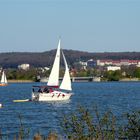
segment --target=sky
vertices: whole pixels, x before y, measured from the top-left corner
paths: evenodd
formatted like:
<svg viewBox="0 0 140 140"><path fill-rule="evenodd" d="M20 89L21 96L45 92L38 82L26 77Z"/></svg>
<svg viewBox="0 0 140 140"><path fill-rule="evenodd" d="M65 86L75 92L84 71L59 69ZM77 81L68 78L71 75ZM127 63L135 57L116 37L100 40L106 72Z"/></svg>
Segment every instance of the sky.
<svg viewBox="0 0 140 140"><path fill-rule="evenodd" d="M90 52L125 52L130 51L140 52L140 0L0 0L0 52L42 52L54 49L56 49L58 42L59 38L61 38L61 48L70 50L68 49Z"/></svg>

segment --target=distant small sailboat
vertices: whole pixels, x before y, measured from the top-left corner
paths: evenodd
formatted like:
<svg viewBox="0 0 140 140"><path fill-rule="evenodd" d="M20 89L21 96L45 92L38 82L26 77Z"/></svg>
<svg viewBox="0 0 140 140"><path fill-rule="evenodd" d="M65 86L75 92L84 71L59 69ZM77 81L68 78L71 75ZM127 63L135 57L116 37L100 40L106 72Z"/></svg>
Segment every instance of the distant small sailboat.
<svg viewBox="0 0 140 140"><path fill-rule="evenodd" d="M7 86L8 84L5 72L4 71L3 69L1 79L0 86Z"/></svg>
<svg viewBox="0 0 140 140"><path fill-rule="evenodd" d="M0 108L2 108L3 107L1 103L0 104Z"/></svg>

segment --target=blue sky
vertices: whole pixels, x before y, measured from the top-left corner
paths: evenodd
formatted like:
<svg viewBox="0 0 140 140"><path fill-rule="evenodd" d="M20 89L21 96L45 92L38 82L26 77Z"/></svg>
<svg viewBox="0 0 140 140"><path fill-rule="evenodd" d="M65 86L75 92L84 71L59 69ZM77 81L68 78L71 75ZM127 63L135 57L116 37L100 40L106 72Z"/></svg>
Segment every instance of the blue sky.
<svg viewBox="0 0 140 140"><path fill-rule="evenodd" d="M94 52L112 52L135 51L140 51L140 0L0 0L0 52L41 52L53 49L57 47L59 37L61 36L62 44L62 48L66 49L70 49L83 51Z"/></svg>

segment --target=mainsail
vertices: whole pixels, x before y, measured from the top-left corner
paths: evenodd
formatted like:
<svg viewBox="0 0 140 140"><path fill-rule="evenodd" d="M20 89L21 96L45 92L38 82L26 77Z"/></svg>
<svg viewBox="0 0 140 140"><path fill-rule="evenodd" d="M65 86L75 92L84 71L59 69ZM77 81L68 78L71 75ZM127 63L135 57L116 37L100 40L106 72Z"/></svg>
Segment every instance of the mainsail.
<svg viewBox="0 0 140 140"><path fill-rule="evenodd" d="M58 45L58 46L55 58L54 63L52 68L51 73L49 77L49 79L47 85L50 86L59 86L59 74L60 60L60 39Z"/></svg>

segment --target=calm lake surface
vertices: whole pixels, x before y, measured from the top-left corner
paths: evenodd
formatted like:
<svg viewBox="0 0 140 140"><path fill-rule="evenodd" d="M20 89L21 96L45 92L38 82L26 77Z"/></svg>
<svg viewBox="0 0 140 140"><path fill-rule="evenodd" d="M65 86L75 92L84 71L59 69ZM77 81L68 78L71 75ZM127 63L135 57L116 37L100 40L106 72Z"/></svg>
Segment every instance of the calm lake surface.
<svg viewBox="0 0 140 140"><path fill-rule="evenodd" d="M18 131L20 122L18 115L21 114L22 116L22 121L24 124L25 128L29 128L32 133L40 131L42 134L47 135L51 130L56 131L60 131L60 121L62 118L64 113L66 114L71 112L75 110L78 105L82 105L91 109L96 105L99 109L100 113L111 109L115 115L119 116L123 113L133 111L131 110L136 110L140 109L140 82L98 82L100 83L92 82L85 83L73 83L73 88L74 96L67 102L55 102L51 103L43 102L30 102L18 103L14 103L13 100L20 99L25 99L30 98L31 94L32 85L41 85L41 83L16 83L10 84L6 87L0 87L0 102L5 106L0 109L0 127L3 134L8 134L11 136L15 135Z"/></svg>

